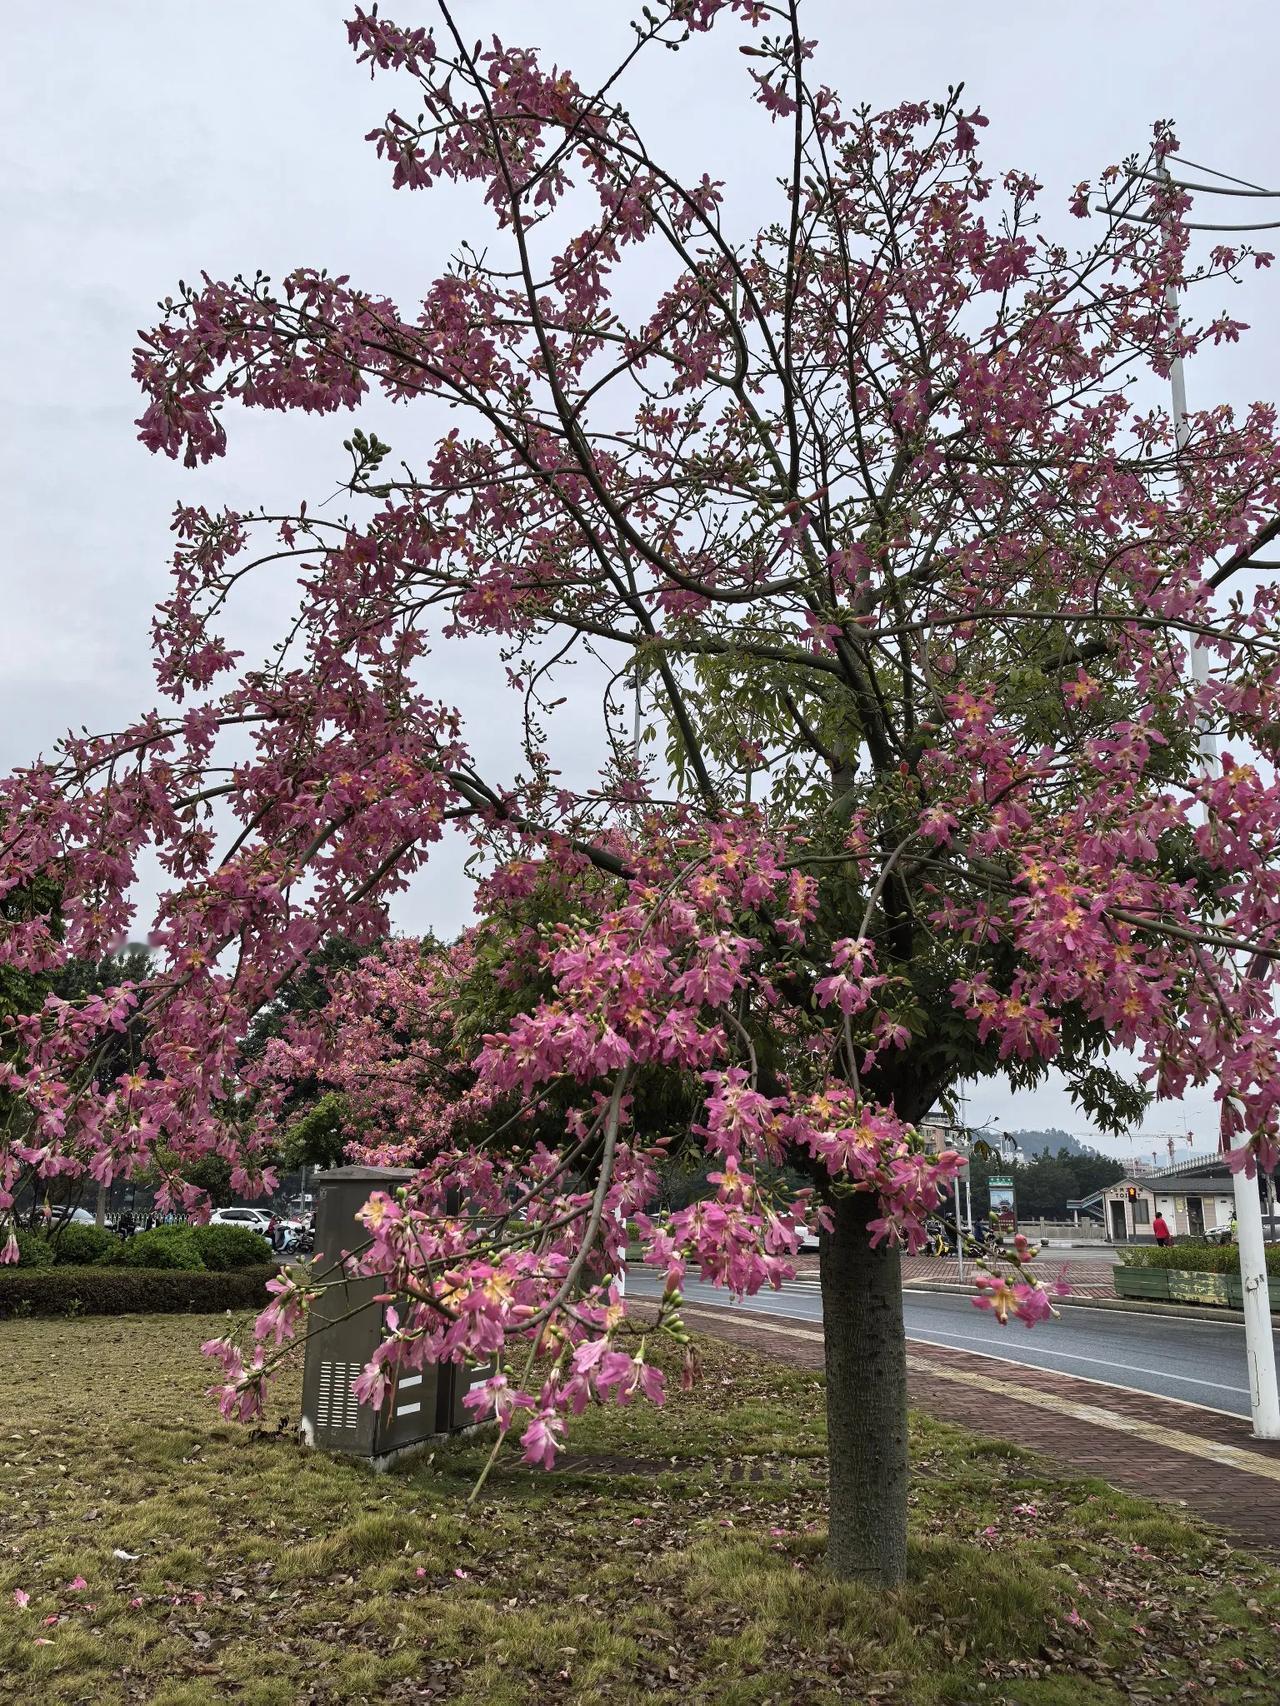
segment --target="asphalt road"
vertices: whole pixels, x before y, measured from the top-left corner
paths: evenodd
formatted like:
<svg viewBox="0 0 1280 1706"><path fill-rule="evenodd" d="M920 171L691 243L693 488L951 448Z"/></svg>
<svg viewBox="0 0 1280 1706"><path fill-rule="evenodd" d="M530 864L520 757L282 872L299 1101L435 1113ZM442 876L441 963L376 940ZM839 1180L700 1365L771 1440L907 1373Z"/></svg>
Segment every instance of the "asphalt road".
<svg viewBox="0 0 1280 1706"><path fill-rule="evenodd" d="M904 1298L908 1339L972 1353L984 1354L1245 1416L1250 1409L1243 1327L1223 1320L1198 1320L1076 1307L1063 1308L1059 1318L1030 1329L1015 1321L1002 1328L988 1312L976 1310L968 1296L908 1292ZM779 1293L763 1293L730 1307L818 1326L822 1316L821 1300L816 1286L790 1285ZM726 1292L690 1279L684 1290L688 1301L729 1308ZM628 1274L627 1291L635 1296L657 1295L657 1282L633 1267Z"/></svg>

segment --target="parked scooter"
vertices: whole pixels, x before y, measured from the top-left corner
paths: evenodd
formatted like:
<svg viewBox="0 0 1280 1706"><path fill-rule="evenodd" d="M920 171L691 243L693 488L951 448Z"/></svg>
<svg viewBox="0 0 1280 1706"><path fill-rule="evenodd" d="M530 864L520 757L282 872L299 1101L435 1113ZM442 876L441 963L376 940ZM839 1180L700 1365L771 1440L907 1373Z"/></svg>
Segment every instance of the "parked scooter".
<svg viewBox="0 0 1280 1706"><path fill-rule="evenodd" d="M311 1254L314 1248L314 1231L306 1226L284 1226L279 1231L275 1247L280 1255L297 1256Z"/></svg>

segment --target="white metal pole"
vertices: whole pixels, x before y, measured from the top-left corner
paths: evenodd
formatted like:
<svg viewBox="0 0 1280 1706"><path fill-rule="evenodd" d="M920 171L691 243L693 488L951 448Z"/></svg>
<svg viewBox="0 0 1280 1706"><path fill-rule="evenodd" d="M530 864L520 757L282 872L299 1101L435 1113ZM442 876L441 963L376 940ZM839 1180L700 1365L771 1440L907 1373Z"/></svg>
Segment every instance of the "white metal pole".
<svg viewBox="0 0 1280 1706"><path fill-rule="evenodd" d="M1254 1438L1280 1440L1280 1393L1278 1389L1260 1196L1257 1184L1241 1170L1233 1173L1233 1185ZM1174 354L1170 372L1175 440L1179 460L1189 438L1184 369L1181 354ZM1217 740L1212 730L1202 725L1198 744L1205 771L1211 772L1218 755ZM1197 641L1189 647L1192 678L1198 685L1208 680L1208 661L1203 645ZM1167 288L1167 300L1174 328L1179 324L1179 302L1172 282ZM1240 1132L1231 1140L1240 1148L1247 1142L1247 1133Z"/></svg>
<svg viewBox="0 0 1280 1706"><path fill-rule="evenodd" d="M961 1208L961 1194L963 1183L962 1177L957 1176L954 1182L954 1219L956 1235L956 1250L958 1266L957 1280L963 1281L964 1274L963 1234Z"/></svg>

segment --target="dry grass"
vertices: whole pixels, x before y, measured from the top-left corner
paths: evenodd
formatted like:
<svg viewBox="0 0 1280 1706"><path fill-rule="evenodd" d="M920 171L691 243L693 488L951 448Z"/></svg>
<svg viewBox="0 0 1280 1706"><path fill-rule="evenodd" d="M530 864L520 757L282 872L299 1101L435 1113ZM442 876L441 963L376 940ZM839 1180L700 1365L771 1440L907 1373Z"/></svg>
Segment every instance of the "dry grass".
<svg viewBox="0 0 1280 1706"><path fill-rule="evenodd" d="M467 1444L389 1478L298 1448L289 1429L257 1436L221 1424L204 1400L197 1344L220 1324L182 1317L5 1323L0 1397L0 1698L38 1706L223 1706L352 1706L358 1702L679 1702L681 1706L870 1701L909 1706L1111 1706L1185 1698L1214 1703L1271 1702L1280 1658L1280 1574L1188 1523L1093 1483L1060 1479L1022 1452L923 1421L916 1425L911 1583L888 1597L824 1577L821 1388L814 1378L708 1343L705 1384L658 1416L644 1409L592 1413L577 1427L568 1468L549 1477L500 1466L477 1514L462 1509L481 1449ZM281 1390L279 1417L291 1415L298 1393ZM15 1587L32 1595L25 1612L12 1603Z"/></svg>

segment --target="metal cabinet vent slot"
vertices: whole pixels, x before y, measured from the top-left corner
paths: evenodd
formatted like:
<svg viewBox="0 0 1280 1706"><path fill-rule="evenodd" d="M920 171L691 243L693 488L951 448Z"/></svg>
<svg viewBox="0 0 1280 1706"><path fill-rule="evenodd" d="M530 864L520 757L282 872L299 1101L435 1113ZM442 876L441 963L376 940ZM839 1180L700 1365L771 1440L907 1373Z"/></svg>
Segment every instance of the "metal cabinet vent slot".
<svg viewBox="0 0 1280 1706"><path fill-rule="evenodd" d="M317 1411L317 1428L329 1430L355 1430L359 1420L359 1406L354 1389L354 1383L360 1372L360 1364L325 1360L321 1362Z"/></svg>

